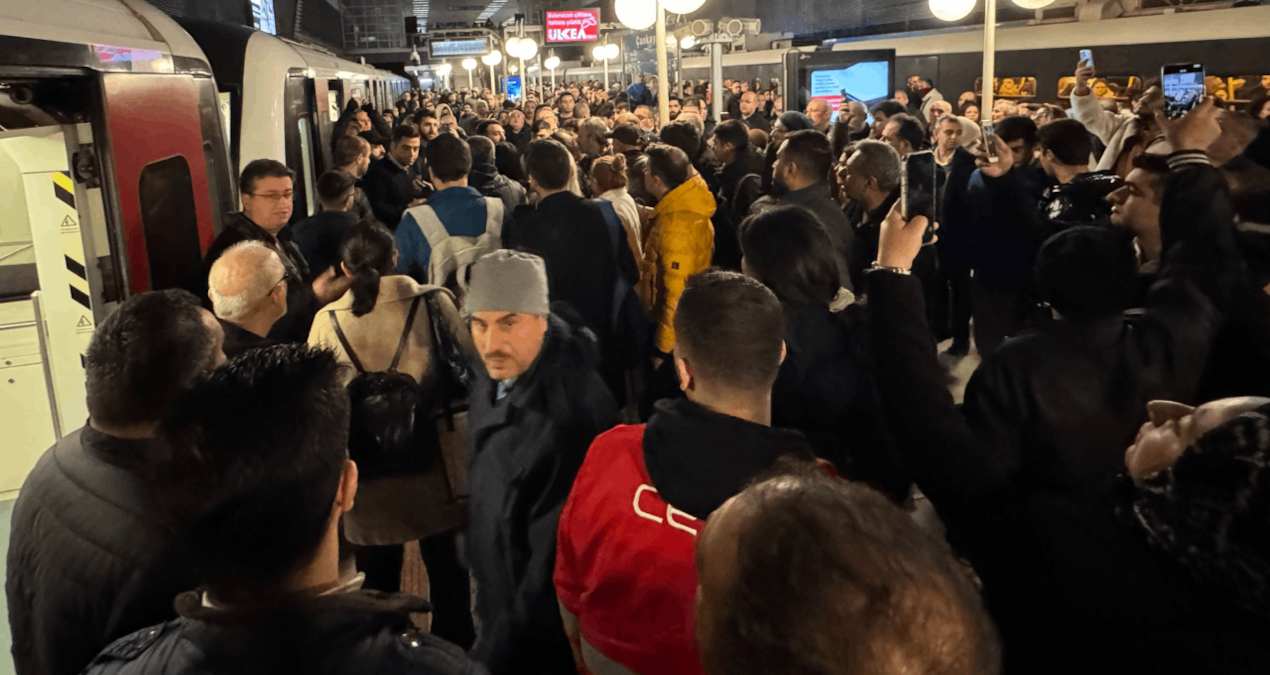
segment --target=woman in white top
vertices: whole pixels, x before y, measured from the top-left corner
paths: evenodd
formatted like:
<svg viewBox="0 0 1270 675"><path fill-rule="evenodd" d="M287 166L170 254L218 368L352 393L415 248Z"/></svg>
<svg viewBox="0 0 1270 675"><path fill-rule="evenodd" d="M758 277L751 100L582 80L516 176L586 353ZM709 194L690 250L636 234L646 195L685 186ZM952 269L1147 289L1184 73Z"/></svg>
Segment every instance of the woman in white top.
<svg viewBox="0 0 1270 675"><path fill-rule="evenodd" d="M467 461L465 444L448 437L442 438L429 470L421 473L362 475L355 507L343 517L343 536L357 548L358 567L367 574L365 587L390 593L399 590L404 543L417 539L428 570L430 593L434 607L432 632L466 648L472 644L475 636L469 609L468 573L459 560L455 536L466 526L467 503L461 477ZM341 244L341 269L352 280L349 292L317 313L307 343L333 350L341 363L346 364L345 383L357 376L352 359L336 331L336 322L365 372L388 371L405 331L408 316L416 298L432 296L419 302L396 370L415 378L426 401L439 388L444 370L449 367L438 355L434 343L430 304L440 311L441 324L471 363L476 351L448 290L416 284L409 276L393 274L397 257L393 235L379 223L362 221Z"/></svg>
<svg viewBox="0 0 1270 675"><path fill-rule="evenodd" d="M636 203L627 190L628 185L626 158L620 154L598 157L592 163L590 179L590 193L612 204L627 233L629 245L637 260L642 260L643 255L642 250L641 223Z"/></svg>

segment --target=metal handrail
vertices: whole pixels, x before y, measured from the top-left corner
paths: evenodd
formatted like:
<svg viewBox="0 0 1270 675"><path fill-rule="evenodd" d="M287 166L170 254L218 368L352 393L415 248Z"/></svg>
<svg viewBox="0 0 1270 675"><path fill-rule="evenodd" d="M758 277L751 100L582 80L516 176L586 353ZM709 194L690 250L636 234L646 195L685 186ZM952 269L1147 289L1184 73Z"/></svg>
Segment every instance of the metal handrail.
<svg viewBox="0 0 1270 675"><path fill-rule="evenodd" d="M34 327L39 324L35 321L25 322L0 325L0 331Z"/></svg>
<svg viewBox="0 0 1270 675"><path fill-rule="evenodd" d="M60 441L63 437L59 410L53 380L53 376L44 315L41 298L41 292L37 290L31 295L35 316L41 356L53 425L56 440Z"/></svg>

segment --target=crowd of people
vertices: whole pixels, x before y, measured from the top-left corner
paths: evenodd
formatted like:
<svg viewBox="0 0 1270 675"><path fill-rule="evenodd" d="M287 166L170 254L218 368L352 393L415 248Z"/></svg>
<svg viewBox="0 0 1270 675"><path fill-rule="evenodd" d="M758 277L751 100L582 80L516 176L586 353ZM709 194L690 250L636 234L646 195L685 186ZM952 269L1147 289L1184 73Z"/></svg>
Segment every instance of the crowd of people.
<svg viewBox="0 0 1270 675"><path fill-rule="evenodd" d="M1263 120L1205 102L1178 119L1165 118L1160 87L1148 83L1126 111L1107 110L1088 87L1095 71L1082 63L1067 105L993 105L993 134L984 135L973 93L954 108L925 76L876 106L813 100L799 113L753 83L726 82L723 120L711 119L704 84L670 95L669 124L661 125L655 77L618 90L582 82L508 102L490 92L414 90L383 112L355 100L333 130L332 169L315 182L320 213L294 218L295 173L279 160L253 160L240 173L241 205L205 253L205 287L135 294L98 326L84 360L90 419L43 455L14 507L5 587L18 675L135 673L748 674L1261 673L1270 663L1270 487L1270 281L1270 131ZM938 167L935 221L901 212L905 157L930 150ZM402 592L402 572L414 541L427 570L427 598ZM959 404L949 389L950 370L973 353L981 360Z"/></svg>

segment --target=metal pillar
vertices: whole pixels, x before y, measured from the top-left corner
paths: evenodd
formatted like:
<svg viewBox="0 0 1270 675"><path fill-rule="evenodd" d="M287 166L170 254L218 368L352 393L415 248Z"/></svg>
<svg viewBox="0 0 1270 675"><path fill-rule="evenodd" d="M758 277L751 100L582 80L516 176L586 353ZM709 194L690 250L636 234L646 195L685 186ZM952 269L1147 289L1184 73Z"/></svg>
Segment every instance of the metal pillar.
<svg viewBox="0 0 1270 675"><path fill-rule="evenodd" d="M993 88L995 64L996 0L985 0L985 14L983 60L981 95L981 117L986 115L990 121L993 103Z"/></svg>
<svg viewBox="0 0 1270 675"><path fill-rule="evenodd" d="M715 42L709 45L711 64L711 71L712 113L717 124L723 121L724 108L723 103L725 94L723 90L723 43Z"/></svg>
<svg viewBox="0 0 1270 675"><path fill-rule="evenodd" d="M658 98L657 96L660 123L661 127L669 126L669 104L668 57L666 43L666 17L664 8L659 1L657 5L656 30L656 40L658 71Z"/></svg>

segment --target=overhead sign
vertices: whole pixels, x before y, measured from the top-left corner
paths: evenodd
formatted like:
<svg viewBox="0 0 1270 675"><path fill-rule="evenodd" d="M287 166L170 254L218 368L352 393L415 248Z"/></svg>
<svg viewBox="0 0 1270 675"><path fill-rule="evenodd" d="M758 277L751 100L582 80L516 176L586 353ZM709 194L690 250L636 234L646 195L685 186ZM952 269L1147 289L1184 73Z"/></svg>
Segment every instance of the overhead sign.
<svg viewBox="0 0 1270 675"><path fill-rule="evenodd" d="M429 46L431 56L437 57L477 56L489 52L489 44L486 38L471 39L438 41L430 41Z"/></svg>
<svg viewBox="0 0 1270 675"><path fill-rule="evenodd" d="M599 37L599 9L590 10L548 11L545 14L546 41L550 43L573 42L590 42L597 41Z"/></svg>
<svg viewBox="0 0 1270 675"><path fill-rule="evenodd" d="M623 70L633 81L638 81L642 75L654 76L658 73L657 58L657 42L655 29L649 29L644 31L628 33L623 38L624 43L622 52ZM674 73L679 67L676 50L667 49L668 73Z"/></svg>

